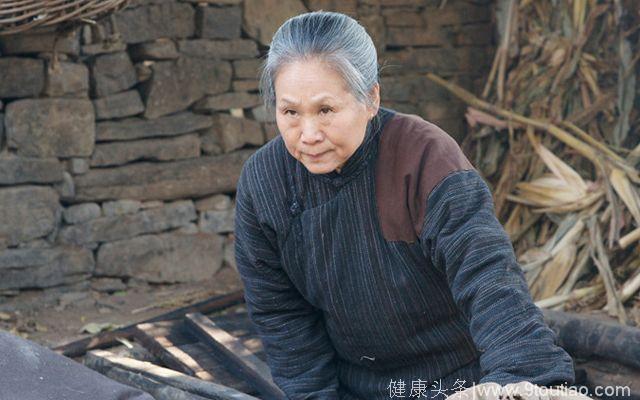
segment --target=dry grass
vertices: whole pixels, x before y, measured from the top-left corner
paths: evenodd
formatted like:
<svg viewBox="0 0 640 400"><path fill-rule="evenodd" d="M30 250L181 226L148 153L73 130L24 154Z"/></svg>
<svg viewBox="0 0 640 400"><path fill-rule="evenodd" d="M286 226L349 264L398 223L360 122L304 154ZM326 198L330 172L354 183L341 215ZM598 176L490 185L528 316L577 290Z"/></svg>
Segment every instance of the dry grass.
<svg viewBox="0 0 640 400"><path fill-rule="evenodd" d="M498 7L498 20L504 21L500 43L482 96L478 97L456 85L432 74L426 76L446 88L468 104L467 120L472 128L463 145L466 153L475 155L474 163L493 186L497 213L512 240L534 298L540 307L580 310L603 309L623 323L631 323L623 306L632 307L640 285L640 175L637 165L640 160L640 115L634 107L636 89L637 63L640 52L640 11L633 1L614 0L532 1L502 1L503 7ZM494 161L487 158L501 155L497 169Z"/></svg>

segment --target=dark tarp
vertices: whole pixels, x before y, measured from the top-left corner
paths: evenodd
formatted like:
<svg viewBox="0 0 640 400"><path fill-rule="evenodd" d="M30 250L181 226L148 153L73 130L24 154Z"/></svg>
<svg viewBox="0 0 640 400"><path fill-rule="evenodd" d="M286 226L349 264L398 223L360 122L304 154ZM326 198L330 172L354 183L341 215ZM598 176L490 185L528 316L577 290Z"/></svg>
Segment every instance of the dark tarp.
<svg viewBox="0 0 640 400"><path fill-rule="evenodd" d="M44 347L2 331L0 331L0 400L154 400L151 396L139 390L120 384L66 357L59 355Z"/></svg>

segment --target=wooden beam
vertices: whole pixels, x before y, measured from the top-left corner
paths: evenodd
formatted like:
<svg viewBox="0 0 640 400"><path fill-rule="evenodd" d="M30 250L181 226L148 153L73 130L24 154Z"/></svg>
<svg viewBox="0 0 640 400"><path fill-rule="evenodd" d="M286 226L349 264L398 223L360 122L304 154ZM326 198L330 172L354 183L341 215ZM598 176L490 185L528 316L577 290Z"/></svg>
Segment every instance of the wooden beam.
<svg viewBox="0 0 640 400"><path fill-rule="evenodd" d="M134 339L143 346L166 366L191 375L188 371L192 371L192 375L201 379L222 384L243 392L254 395L258 392L247 382L231 372L217 359L213 355L209 347L188 331L183 320L173 320L143 324L142 331L136 332Z"/></svg>
<svg viewBox="0 0 640 400"><path fill-rule="evenodd" d="M544 310L543 313L546 321L557 336L559 345L573 355L581 357L590 357L595 356L618 362L636 368L640 368L640 329L619 324L617 322L603 321L588 316L549 310Z"/></svg>
<svg viewBox="0 0 640 400"><path fill-rule="evenodd" d="M166 336L161 335L157 336L150 333L155 327L152 323L137 324L134 330L134 338L144 347L148 350L165 365L170 368L181 372L191 376L195 376L197 370L201 369L198 363L191 356L180 349Z"/></svg>
<svg viewBox="0 0 640 400"><path fill-rule="evenodd" d="M264 396L269 399L286 399L285 394L281 390L273 381L268 365L258 358L241 343L238 339L219 327L212 321L204 315L197 313L190 313L185 316L186 327L203 342L209 345L216 353L221 358L225 360L253 386Z"/></svg>
<svg viewBox="0 0 640 400"><path fill-rule="evenodd" d="M585 384L594 394L603 399L614 400L640 400L640 371L614 362L601 359L596 359L584 362L577 362L575 366L577 376L580 371L584 371L585 378L584 382L576 382ZM605 388L611 392L603 393ZM599 393L594 392L597 390L603 390Z"/></svg>
<svg viewBox="0 0 640 400"><path fill-rule="evenodd" d="M102 348L112 346L118 343L117 339L123 338L128 339L133 337L135 326L140 323L154 322L164 320L169 320L182 318L185 314L193 312L209 313L216 312L240 303L244 302L244 295L242 290L228 294L212 297L201 302L174 310L143 321L140 321L112 331L102 332L92 336L74 341L54 347L53 350L68 357L77 357L81 356L91 349Z"/></svg>
<svg viewBox="0 0 640 400"><path fill-rule="evenodd" d="M95 350L88 352L85 358L85 364L89 367L100 372L104 373L110 370L117 369L128 371L134 374L143 376L154 381L209 399L218 400L259 400L259 399L226 386L192 377L170 369L161 367L151 363L137 360L131 358L118 356L110 352L102 350Z"/></svg>

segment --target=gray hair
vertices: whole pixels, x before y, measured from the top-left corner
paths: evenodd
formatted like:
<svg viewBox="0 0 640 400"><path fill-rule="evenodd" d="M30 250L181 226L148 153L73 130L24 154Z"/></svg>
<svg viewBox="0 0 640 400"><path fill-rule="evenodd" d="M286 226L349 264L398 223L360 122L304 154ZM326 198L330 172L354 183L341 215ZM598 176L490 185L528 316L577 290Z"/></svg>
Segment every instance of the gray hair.
<svg viewBox="0 0 640 400"><path fill-rule="evenodd" d="M289 19L280 27L273 37L267 57L264 62L260 80L260 91L267 109L272 111L275 106L275 93L274 82L280 68L288 63L317 57L326 62L340 74L356 99L364 104L372 105L371 90L378 81L378 65L376 49L372 40L364 28L354 19L344 14L333 12L317 11L302 14Z"/></svg>

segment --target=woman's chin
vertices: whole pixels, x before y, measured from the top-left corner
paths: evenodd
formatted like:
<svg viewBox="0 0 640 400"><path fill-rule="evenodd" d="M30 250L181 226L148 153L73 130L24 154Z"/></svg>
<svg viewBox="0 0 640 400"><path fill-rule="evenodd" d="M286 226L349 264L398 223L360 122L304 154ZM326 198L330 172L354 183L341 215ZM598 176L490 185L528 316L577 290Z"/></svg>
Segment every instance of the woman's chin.
<svg viewBox="0 0 640 400"><path fill-rule="evenodd" d="M315 174L323 174L331 172L335 170L336 170L337 166L332 163L303 163L303 164L310 173Z"/></svg>

